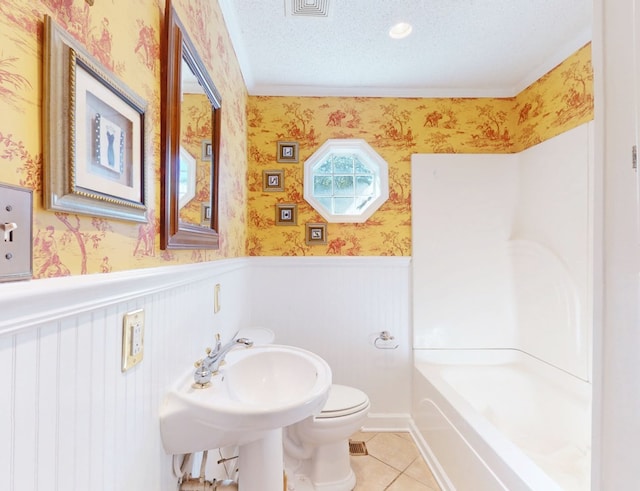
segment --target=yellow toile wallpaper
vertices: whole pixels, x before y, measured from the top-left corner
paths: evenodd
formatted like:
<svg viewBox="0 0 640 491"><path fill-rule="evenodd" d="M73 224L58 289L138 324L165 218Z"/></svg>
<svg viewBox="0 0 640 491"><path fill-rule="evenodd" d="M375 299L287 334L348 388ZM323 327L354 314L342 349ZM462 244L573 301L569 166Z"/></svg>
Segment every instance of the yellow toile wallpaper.
<svg viewBox="0 0 640 491"><path fill-rule="evenodd" d="M593 77L591 65L591 47L589 43L513 99L423 99L248 97L248 130L249 186L247 255L279 255L411 256L411 193L410 160L413 153L505 153L518 152L593 119ZM363 224L327 224L327 245L305 245L305 223L325 221L303 198L303 163L329 138L364 138L389 164L389 200ZM298 141L300 148L300 164L276 163L277 140ZM275 226L275 203L296 203L298 208L298 226ZM262 171L266 170L283 169L285 189L279 193L262 191Z"/></svg>
<svg viewBox="0 0 640 491"><path fill-rule="evenodd" d="M243 211L246 207L246 89L217 3L209 0L174 0L174 4L214 81L223 101L222 126L225 137L221 145L220 172L221 189L220 208L221 248L217 251L163 251L159 248L161 39L165 0L128 0L96 1L92 7L84 0L0 0L0 182L34 189L34 278L116 271L182 263L205 261L244 255L246 226ZM43 170L41 120L43 85L48 81L41 81L43 17L49 15L83 45L102 65L147 102L145 148L150 200L149 223L142 224L67 213L54 213L43 209Z"/></svg>
<svg viewBox="0 0 640 491"><path fill-rule="evenodd" d="M34 189L34 278L116 271L255 255L411 255L409 155L424 152L516 152L593 119L593 100L590 44L586 46L513 99L453 99L248 97L218 4L209 0L174 0L177 10L222 96L222 124L219 213L221 244L219 251L161 251L159 245L160 157L160 49L165 0L128 0L98 1L91 7L85 0L0 0L0 182ZM41 126L42 96L42 30L44 14L48 14L82 44L101 64L147 102L145 147L150 197L149 224L139 224L75 214L50 212L43 208L43 166ZM302 164L327 138L363 137L390 163L390 199L364 224L328 224L328 245L307 247L304 243L304 222L322 220L302 199ZM277 140L294 140L300 142L300 164L277 164L275 158ZM298 227L275 226L275 203L296 202L299 208ZM262 193L262 170L277 168L285 169L285 192ZM196 134L183 136L197 155L200 137ZM187 211L197 218L197 209Z"/></svg>

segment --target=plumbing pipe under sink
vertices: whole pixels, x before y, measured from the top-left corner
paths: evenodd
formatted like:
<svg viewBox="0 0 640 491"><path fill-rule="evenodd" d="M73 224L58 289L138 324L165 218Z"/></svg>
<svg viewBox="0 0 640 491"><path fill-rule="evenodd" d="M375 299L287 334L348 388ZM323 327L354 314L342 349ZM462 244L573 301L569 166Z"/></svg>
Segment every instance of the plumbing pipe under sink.
<svg viewBox="0 0 640 491"><path fill-rule="evenodd" d="M213 479L213 481L207 481L205 471L208 455L208 451L203 451L202 458L198 477L192 477L186 471L192 460L193 454L186 454L183 459L183 462L179 469L180 478L179 485L179 491L215 491L219 490L238 491L238 483L230 479L222 480ZM176 466L175 458L174 460L174 467ZM178 468L174 468L174 472L178 470Z"/></svg>

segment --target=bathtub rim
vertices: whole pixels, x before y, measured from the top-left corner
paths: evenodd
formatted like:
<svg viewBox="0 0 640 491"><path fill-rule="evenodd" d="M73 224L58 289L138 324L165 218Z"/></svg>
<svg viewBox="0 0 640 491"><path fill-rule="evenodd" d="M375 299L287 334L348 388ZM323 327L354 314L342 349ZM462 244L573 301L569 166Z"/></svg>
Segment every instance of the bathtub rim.
<svg viewBox="0 0 640 491"><path fill-rule="evenodd" d="M530 457L483 416L438 373L439 368L448 365L463 365L486 364L496 365L518 361L533 363L545 376L556 375L555 381L576 392L578 397L591 396L591 383L518 349L483 349L414 348L412 376L422 378L434 392L427 397L416 389L416 381L412 379L412 431L423 455L433 469L437 479L443 489L456 490L438 458L420 429L417 421L420 401L427 400L433 404L482 464L502 485L506 490L515 489L532 489L561 490L557 482ZM527 476L527 482L523 481L519 476ZM428 372L429 364L433 370Z"/></svg>

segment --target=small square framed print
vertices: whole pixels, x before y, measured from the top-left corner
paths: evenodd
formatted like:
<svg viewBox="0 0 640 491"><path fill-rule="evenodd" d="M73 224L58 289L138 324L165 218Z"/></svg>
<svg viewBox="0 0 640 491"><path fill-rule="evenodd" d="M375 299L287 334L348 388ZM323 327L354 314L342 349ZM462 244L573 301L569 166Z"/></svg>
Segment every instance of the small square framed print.
<svg viewBox="0 0 640 491"><path fill-rule="evenodd" d="M263 170L263 191L267 192L271 192L284 191L284 174L283 170Z"/></svg>
<svg viewBox="0 0 640 491"><path fill-rule="evenodd" d="M211 140L202 140L201 147L201 160L204 161L211 161L212 159L213 149Z"/></svg>
<svg viewBox="0 0 640 491"><path fill-rule="evenodd" d="M306 223L305 241L307 245L318 245L327 244L326 227L326 223Z"/></svg>
<svg viewBox="0 0 640 491"><path fill-rule="evenodd" d="M280 203L276 205L276 225L297 225L297 204L284 204Z"/></svg>
<svg viewBox="0 0 640 491"><path fill-rule="evenodd" d="M277 162L284 163L297 163L299 160L298 151L299 153L299 146L298 142L284 141L277 141Z"/></svg>
<svg viewBox="0 0 640 491"><path fill-rule="evenodd" d="M208 203L201 203L201 225L208 227L211 227L211 204L207 202Z"/></svg>

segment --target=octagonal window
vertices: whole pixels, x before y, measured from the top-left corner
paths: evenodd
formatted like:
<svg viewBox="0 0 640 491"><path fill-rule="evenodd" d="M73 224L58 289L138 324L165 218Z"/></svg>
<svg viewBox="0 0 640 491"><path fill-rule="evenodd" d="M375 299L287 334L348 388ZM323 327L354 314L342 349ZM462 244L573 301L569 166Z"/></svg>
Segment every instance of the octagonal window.
<svg viewBox="0 0 640 491"><path fill-rule="evenodd" d="M388 198L388 167L386 161L363 139L329 139L304 163L304 199L329 222L336 223L346 222L359 223L365 222Z"/></svg>

